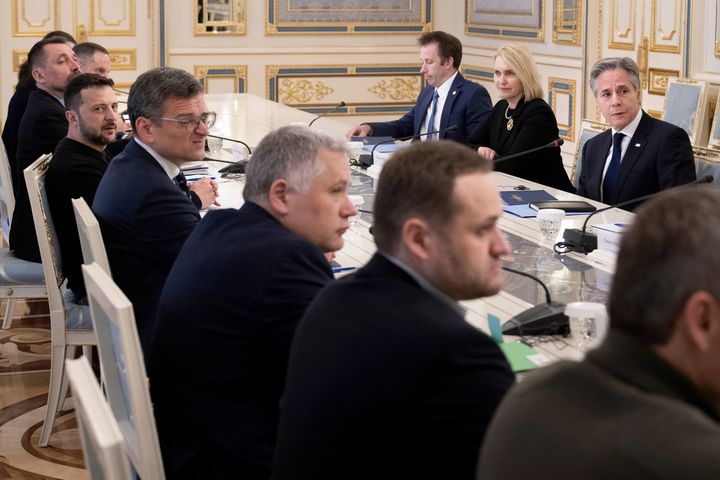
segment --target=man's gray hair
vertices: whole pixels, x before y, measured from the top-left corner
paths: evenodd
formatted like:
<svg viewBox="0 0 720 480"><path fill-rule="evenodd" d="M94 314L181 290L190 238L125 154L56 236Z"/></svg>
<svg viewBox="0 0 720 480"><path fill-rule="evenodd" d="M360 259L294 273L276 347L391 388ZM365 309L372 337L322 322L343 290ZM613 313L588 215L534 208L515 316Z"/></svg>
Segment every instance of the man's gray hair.
<svg viewBox="0 0 720 480"><path fill-rule="evenodd" d="M128 97L128 112L134 131L137 118L141 117L156 119L163 116L163 104L168 98L189 99L203 93L203 87L198 80L186 71L169 67L162 67L152 69L140 75L131 87Z"/></svg>
<svg viewBox="0 0 720 480"><path fill-rule="evenodd" d="M341 152L348 156L348 149L344 140L329 135L303 126L286 126L267 134L256 147L246 169L246 181L243 193L244 201L250 201L264 205L272 183L279 179L286 179L290 186L301 193L307 192L313 179L322 173L325 167L318 157L320 150L324 149L335 152Z"/></svg>
<svg viewBox="0 0 720 480"><path fill-rule="evenodd" d="M594 96L597 96L597 78L604 72L610 70L616 70L621 69L627 72L632 85L636 91L640 90L640 79L638 67L634 60L628 57L611 57L598 60L591 69L589 84Z"/></svg>

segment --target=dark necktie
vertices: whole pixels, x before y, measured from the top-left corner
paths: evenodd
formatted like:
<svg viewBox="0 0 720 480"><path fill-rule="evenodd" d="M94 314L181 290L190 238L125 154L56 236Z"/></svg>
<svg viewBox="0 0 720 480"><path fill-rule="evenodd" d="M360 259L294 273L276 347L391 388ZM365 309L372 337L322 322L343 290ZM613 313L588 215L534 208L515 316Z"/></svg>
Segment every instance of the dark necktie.
<svg viewBox="0 0 720 480"><path fill-rule="evenodd" d="M182 171L180 171L178 175L175 177L174 181L185 195L187 195L189 199L190 197L190 193L189 189L187 185L187 180Z"/></svg>
<svg viewBox="0 0 720 480"><path fill-rule="evenodd" d="M605 175L603 183L603 197L602 201L609 204L611 200L614 200L614 193L620 168L621 158L621 144L625 134L618 132L613 135L613 148L611 160Z"/></svg>
<svg viewBox="0 0 720 480"><path fill-rule="evenodd" d="M430 111L431 111L427 127L427 132L435 131L434 123L436 112L437 101L439 96L436 88L433 94L431 107ZM433 140L437 134L435 134L426 136L426 140Z"/></svg>

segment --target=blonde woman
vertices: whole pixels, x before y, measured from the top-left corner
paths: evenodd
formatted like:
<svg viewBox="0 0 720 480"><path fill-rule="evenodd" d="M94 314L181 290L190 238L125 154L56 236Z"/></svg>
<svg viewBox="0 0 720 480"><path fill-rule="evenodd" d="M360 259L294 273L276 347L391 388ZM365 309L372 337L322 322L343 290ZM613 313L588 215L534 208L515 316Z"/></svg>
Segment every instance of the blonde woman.
<svg viewBox="0 0 720 480"><path fill-rule="evenodd" d="M480 155L495 161L495 170L570 192L575 191L563 166L559 147L545 149L505 161L503 157L547 144L558 138L558 127L554 112L544 100L538 71L531 53L526 47L512 44L502 45L497 51L494 60L494 81L501 99L494 107L489 119L475 131L470 140L477 148Z"/></svg>

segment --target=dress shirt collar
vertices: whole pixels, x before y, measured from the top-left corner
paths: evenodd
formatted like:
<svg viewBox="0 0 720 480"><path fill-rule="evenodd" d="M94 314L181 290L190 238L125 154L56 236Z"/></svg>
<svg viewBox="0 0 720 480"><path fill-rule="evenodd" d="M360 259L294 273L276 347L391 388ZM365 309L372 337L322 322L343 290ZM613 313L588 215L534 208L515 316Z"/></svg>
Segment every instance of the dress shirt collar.
<svg viewBox="0 0 720 480"><path fill-rule="evenodd" d="M437 88L438 95L439 99L442 98L446 98L453 83L458 74L458 70L456 72L438 87Z"/></svg>
<svg viewBox="0 0 720 480"><path fill-rule="evenodd" d="M416 281L421 288L429 293L458 313L461 317L465 318L466 311L462 306L439 290L429 281L419 273L415 271L402 261L395 257L383 252L378 252L378 254L389 261L409 275L412 279Z"/></svg>
<svg viewBox="0 0 720 480"><path fill-rule="evenodd" d="M621 132L627 137L628 141L633 137L636 130L642 118L643 110L639 109L637 114L635 118L627 125L622 129L618 131L613 128L611 129L613 135L618 132Z"/></svg>
<svg viewBox="0 0 720 480"><path fill-rule="evenodd" d="M171 180L174 180L176 176L181 172L178 166L166 159L160 155L150 147L142 142L136 135L133 139L154 158L162 168Z"/></svg>

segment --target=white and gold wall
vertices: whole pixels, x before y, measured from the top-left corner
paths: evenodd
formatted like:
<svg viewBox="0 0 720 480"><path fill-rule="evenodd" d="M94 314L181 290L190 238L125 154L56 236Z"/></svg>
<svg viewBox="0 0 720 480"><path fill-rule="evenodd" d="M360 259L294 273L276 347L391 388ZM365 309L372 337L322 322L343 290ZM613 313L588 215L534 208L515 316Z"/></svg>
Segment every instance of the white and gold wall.
<svg viewBox="0 0 720 480"><path fill-rule="evenodd" d="M440 29L458 36L464 44L463 74L487 87L494 99L498 99L492 80L493 53L501 43L522 42L533 51L543 80L546 101L555 109L561 135L566 141L563 150L568 170L572 165L583 119L602 121L585 79L592 62L603 56L628 56L637 60L643 71L643 105L651 114L662 117L668 83L673 79L687 77L705 81L706 121L696 123L707 131L697 141L707 141L720 79L720 38L718 0L366 0L359 2L330 0L10 0L2 2L0 44L0 109L4 120L5 110L17 78L17 68L32 44L48 31L62 28L80 39L104 44L111 52L115 79L121 88L127 88L140 72L161 64L187 69L201 79L208 93L248 92L317 113L344 100L348 105L336 118L348 122L393 119L411 107L424 82L419 74L417 36L424 31Z"/></svg>

